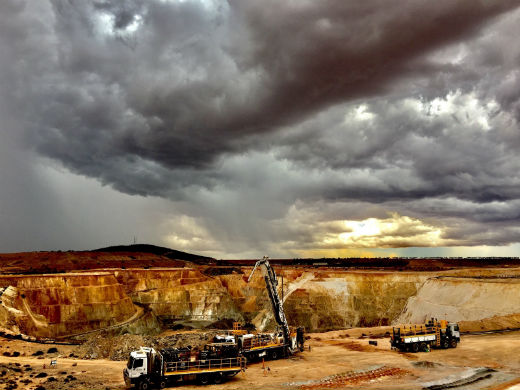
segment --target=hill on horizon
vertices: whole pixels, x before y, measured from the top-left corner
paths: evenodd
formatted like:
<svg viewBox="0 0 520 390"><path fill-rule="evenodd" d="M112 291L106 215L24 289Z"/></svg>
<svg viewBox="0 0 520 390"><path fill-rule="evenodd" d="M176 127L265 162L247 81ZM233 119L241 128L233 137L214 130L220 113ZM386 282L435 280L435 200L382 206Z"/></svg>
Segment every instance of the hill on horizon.
<svg viewBox="0 0 520 390"><path fill-rule="evenodd" d="M161 267L185 267L188 262L202 265L215 263L215 259L207 257L148 244L137 244L135 245L120 245L84 251L76 251L72 250L64 251L38 251L0 254L0 274L24 274L57 273L76 271L97 270L117 268L123 269L136 267L140 268Z"/></svg>
<svg viewBox="0 0 520 390"><path fill-rule="evenodd" d="M119 245L106 247L93 250L91 252L106 252L115 253L119 252L134 253L148 253L167 257L171 259L191 261L197 262L197 260L216 260L210 257L190 253L176 250L170 248L157 246L150 244L133 244L129 245Z"/></svg>

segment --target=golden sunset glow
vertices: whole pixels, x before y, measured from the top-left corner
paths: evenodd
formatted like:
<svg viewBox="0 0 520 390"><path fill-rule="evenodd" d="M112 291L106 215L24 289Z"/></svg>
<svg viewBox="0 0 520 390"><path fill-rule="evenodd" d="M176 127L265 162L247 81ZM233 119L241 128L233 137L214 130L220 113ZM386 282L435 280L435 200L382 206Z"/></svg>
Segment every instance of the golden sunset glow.
<svg viewBox="0 0 520 390"><path fill-rule="evenodd" d="M389 218L383 219L371 218L360 221L344 221L344 225L349 231L338 235L338 241L345 246L355 248L385 248L415 246L434 246L441 245L443 242L441 229L423 222L421 220L392 213Z"/></svg>

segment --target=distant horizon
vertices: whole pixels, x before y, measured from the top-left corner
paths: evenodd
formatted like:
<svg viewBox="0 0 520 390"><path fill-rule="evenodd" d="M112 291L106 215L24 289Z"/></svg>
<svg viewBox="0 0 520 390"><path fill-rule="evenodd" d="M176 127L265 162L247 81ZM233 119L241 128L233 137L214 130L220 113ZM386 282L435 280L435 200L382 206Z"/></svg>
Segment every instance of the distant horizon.
<svg viewBox="0 0 520 390"><path fill-rule="evenodd" d="M270 260L275 261L312 260L317 260L368 259L419 259L423 260L448 259L520 259L520 256L360 256L338 257L274 257L268 256ZM71 249L43 250L8 252L0 252L0 255L5 254L54 252L107 252L106 249L121 247L146 246L169 250L182 253L193 256L200 256L200 258L209 258L218 261L254 261L264 257L262 256L247 258L215 258L188 251L181 251L177 249L152 244L142 243L138 243L134 244L127 244L113 245L92 249L79 249L81 250ZM140 251L135 250L136 253L150 253L152 252ZM119 251L107 251L116 253ZM124 250L120 250L120 252L125 252Z"/></svg>

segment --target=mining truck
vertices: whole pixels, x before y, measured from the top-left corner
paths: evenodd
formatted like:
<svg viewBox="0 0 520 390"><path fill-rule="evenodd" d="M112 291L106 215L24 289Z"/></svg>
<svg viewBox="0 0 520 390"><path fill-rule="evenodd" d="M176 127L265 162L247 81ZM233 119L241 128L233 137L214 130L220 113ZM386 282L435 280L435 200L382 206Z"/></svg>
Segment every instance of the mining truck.
<svg viewBox="0 0 520 390"><path fill-rule="evenodd" d="M439 320L433 318L424 324L413 324L401 325L393 328L393 333L391 337L391 347L403 351L417 352L422 351L427 351L431 348L455 348L460 341L460 333L458 323L450 323L445 320Z"/></svg>
<svg viewBox="0 0 520 390"><path fill-rule="evenodd" d="M161 388L190 381L197 381L201 384L220 383L246 369L246 359L238 353L237 348L206 348L202 351L193 351L189 348L180 348L157 350L145 347L141 347L138 351L131 352L127 365L123 372L125 382L128 387L134 386L140 390L147 390L153 387Z"/></svg>
<svg viewBox="0 0 520 390"><path fill-rule="evenodd" d="M214 342L218 344L229 343L235 343L240 353L250 361L257 360L262 358L271 359L276 359L289 356L299 351L303 351L304 345L304 327L295 328L289 327L277 289L278 281L276 275L269 262L267 256L262 259L257 261L248 279L249 282L257 268L261 268L273 311L274 317L277 324L277 331L270 333L249 333L241 328L239 323L234 323L233 331L229 334L216 336Z"/></svg>

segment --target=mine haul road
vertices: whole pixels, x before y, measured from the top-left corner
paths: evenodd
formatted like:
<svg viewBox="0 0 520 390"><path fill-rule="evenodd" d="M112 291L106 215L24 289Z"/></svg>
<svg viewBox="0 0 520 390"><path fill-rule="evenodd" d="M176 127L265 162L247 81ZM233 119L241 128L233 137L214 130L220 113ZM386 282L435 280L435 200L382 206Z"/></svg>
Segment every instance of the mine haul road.
<svg viewBox="0 0 520 390"><path fill-rule="evenodd" d="M302 390L327 388L400 389L420 389L445 383L454 383L489 368L489 375L471 384L471 389L512 390L520 383L520 331L489 334L466 335L456 349L434 350L428 353L401 353L390 350L388 338L373 338L379 342L377 346L369 345L370 338L359 338L359 334L364 333L368 335L377 333L377 328L355 329L311 334L307 344L311 348L292 358L265 362L265 370L261 362L250 365L244 374L239 374L223 385L200 386L191 384L181 388L214 390L218 389L235 390L247 388L252 390L285 388ZM8 379L13 380L18 384L18 389L33 389L40 385L47 389L125 389L122 372L126 362L97 359L85 360L67 357L78 347L58 345L59 354L46 354L45 350L53 346L48 344L44 346L19 340L1 339L0 344L0 372L5 371L0 388L8 388ZM5 351L11 354L16 351L22 354L18 357L4 356ZM45 352L41 357L31 356L39 349ZM52 359L57 361L57 368L48 368ZM13 367L22 372L12 372Z"/></svg>

